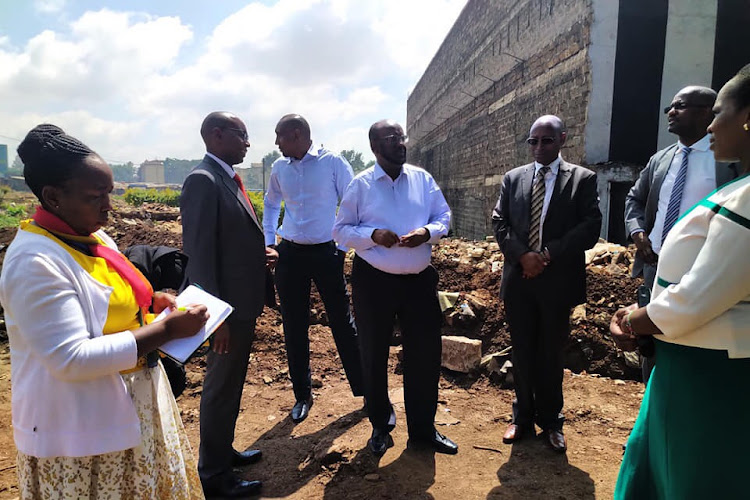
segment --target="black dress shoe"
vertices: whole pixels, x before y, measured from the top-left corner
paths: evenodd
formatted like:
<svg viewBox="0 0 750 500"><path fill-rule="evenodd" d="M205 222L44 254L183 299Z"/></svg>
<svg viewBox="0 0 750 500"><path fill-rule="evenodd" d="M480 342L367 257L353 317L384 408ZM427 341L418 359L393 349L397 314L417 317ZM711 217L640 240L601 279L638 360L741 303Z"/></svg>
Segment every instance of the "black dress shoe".
<svg viewBox="0 0 750 500"><path fill-rule="evenodd" d="M374 429L371 437L368 441L368 445L373 454L379 457L383 456L388 448L393 446L393 441L391 435L387 430L378 429Z"/></svg>
<svg viewBox="0 0 750 500"><path fill-rule="evenodd" d="M294 423L298 423L306 419L309 413L310 409L313 404L313 399L311 395L307 399L303 400L298 400L293 407L291 411L291 417Z"/></svg>
<svg viewBox="0 0 750 500"><path fill-rule="evenodd" d="M414 437L409 439L407 443L407 447L418 448L422 448L426 447L431 449L438 453L447 454L458 454L458 448L457 444L437 431L435 429L434 434L423 437Z"/></svg>
<svg viewBox="0 0 750 500"><path fill-rule="evenodd" d="M253 464L257 462L261 459L262 455L261 450L251 450L253 449L240 452L233 450L232 459L232 467L241 467Z"/></svg>
<svg viewBox="0 0 750 500"><path fill-rule="evenodd" d="M245 480L232 473L226 473L203 480L201 480L205 497L228 497L233 498L246 497L259 494L263 484L259 481L251 481Z"/></svg>

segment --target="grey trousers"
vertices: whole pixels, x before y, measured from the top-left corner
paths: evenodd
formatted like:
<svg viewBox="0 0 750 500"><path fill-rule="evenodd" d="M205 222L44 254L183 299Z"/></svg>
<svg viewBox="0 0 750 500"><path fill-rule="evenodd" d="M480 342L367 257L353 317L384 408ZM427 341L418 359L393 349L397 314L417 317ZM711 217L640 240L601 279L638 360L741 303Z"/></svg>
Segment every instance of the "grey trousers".
<svg viewBox="0 0 750 500"><path fill-rule="evenodd" d="M208 353L206 371L200 405L200 441L198 470L202 480L231 471L232 455L235 427L241 400L255 328L255 319L232 321L231 317L227 322L230 330L230 351L226 354L217 354L212 350Z"/></svg>

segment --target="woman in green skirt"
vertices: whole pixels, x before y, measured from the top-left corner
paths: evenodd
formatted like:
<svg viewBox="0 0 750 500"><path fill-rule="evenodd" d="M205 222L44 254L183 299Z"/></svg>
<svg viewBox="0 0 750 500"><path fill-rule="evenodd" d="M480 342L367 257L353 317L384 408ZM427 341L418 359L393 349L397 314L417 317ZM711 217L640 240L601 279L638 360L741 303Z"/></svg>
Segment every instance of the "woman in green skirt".
<svg viewBox="0 0 750 500"><path fill-rule="evenodd" d="M615 490L615 499L721 499L750 498L747 477L750 473L750 279L750 65L747 65L721 89L714 107L714 119L708 128L715 157L718 161L739 161L741 174L739 178L715 191L682 216L669 233L661 252L651 302L645 307L632 306L619 310L612 319L610 330L617 344L625 350L635 350L639 335L654 335L658 362L649 381L638 417L628 443Z"/></svg>

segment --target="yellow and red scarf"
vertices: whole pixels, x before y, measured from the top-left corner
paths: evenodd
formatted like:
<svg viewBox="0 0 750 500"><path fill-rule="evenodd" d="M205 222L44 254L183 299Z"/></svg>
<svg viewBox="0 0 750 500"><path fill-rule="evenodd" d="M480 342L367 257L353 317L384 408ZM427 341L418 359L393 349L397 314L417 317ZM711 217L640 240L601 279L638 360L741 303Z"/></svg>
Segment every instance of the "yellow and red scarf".
<svg viewBox="0 0 750 500"><path fill-rule="evenodd" d="M39 205L33 217L34 222L39 226L65 240L87 244L92 256L101 258L131 286L138 305L142 310L147 310L152 303L153 289L150 283L140 271L121 253L103 244L92 234L88 236L82 236L78 234L64 221Z"/></svg>

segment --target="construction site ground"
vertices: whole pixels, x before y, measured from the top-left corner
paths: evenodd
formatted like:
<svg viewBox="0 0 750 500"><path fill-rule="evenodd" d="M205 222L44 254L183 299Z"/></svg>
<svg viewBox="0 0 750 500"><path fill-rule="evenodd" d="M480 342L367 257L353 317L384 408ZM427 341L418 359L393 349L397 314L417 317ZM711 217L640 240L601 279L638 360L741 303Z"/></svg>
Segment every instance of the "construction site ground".
<svg viewBox="0 0 750 500"><path fill-rule="evenodd" d="M389 384L398 419L393 435L395 445L378 461L365 446L371 431L361 399L352 396L342 369L319 296L312 294L310 340L315 403L307 420L295 426L288 415L295 401L288 376L280 312L267 308L259 320L236 429L235 448L258 448L264 452L261 462L237 471L245 478L263 480L263 498L322 499L562 499L611 498L622 455L622 447L634 423L643 393L638 370L615 348L606 331L612 312L634 301L637 282L628 276L628 263L633 254L604 252L588 268L588 302L572 319L572 333L565 351L566 367L564 383L567 455L554 454L538 437L509 446L502 443L502 435L510 420L513 391L497 374L480 369L467 374L442 370L436 428L459 444L459 455L449 456L408 448L400 364L394 345L389 365ZM459 303L471 295L473 304L481 304L474 321L454 321L444 326L444 335L459 335L481 340L483 355L501 351L511 344L498 292L502 257L494 241L478 242L447 238L434 249L433 261L441 276L440 290L459 293ZM122 249L135 244L181 246L179 211L156 204L134 208L119 202L106 230ZM10 358L5 331L0 331L0 458L0 500L18 497L10 405ZM187 364L187 387L177 401L196 456L199 440L199 406L205 358L196 357ZM0 244L7 244L15 233L15 229L0 229Z"/></svg>

